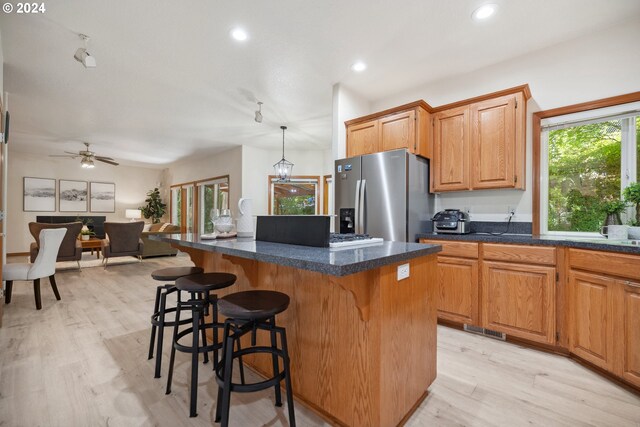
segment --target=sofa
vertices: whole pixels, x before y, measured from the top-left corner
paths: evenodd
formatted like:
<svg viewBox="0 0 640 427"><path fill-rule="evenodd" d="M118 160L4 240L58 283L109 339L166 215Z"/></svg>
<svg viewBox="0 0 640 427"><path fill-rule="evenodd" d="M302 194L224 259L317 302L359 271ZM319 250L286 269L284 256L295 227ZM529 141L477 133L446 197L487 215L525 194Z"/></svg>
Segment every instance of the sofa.
<svg viewBox="0 0 640 427"><path fill-rule="evenodd" d="M143 258L158 256L174 256L177 254L178 250L174 248L168 243L149 239L149 236L154 235L167 235L181 232L180 227L169 223L159 223L155 224L152 224L148 231L143 231L141 236L144 246L142 257Z"/></svg>

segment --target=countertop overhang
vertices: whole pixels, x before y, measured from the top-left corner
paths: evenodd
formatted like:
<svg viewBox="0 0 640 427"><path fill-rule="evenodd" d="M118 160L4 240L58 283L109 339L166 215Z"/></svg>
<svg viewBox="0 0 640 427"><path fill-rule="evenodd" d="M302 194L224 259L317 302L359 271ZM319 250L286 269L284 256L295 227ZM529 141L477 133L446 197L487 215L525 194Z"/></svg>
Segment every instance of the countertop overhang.
<svg viewBox="0 0 640 427"><path fill-rule="evenodd" d="M469 241L490 243L519 244L539 246L560 246L574 248L636 254L640 255L640 245L631 244L629 241L620 241L592 238L583 238L552 236L537 236L517 234L512 234L494 235L483 233L457 234L446 234L424 233L418 235L418 238L440 240L465 241Z"/></svg>
<svg viewBox="0 0 640 427"><path fill-rule="evenodd" d="M171 234L169 235L150 235L148 239L166 242L176 245L248 259L302 269L337 276L344 276L381 267L387 265L437 253L441 251L441 245L398 242L384 242L376 244L358 246L350 248L322 248L257 241L250 239L203 240L196 234Z"/></svg>

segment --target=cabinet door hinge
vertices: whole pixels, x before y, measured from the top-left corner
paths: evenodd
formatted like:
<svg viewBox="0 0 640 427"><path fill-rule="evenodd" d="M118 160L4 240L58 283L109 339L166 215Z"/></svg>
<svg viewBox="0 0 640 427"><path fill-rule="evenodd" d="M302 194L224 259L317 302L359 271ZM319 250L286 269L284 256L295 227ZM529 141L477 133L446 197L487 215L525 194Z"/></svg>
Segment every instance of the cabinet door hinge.
<svg viewBox="0 0 640 427"><path fill-rule="evenodd" d="M560 339L560 333L558 332L557 331L555 335L556 337L556 341L557 343Z"/></svg>
<svg viewBox="0 0 640 427"><path fill-rule="evenodd" d="M559 272L556 272L556 282L559 283L560 279L560 277Z"/></svg>
<svg viewBox="0 0 640 427"><path fill-rule="evenodd" d="M517 183L518 179L518 176L516 175L514 175L514 183Z"/></svg>
<svg viewBox="0 0 640 427"><path fill-rule="evenodd" d="M515 101L515 107L517 110L518 105L517 98Z"/></svg>
<svg viewBox="0 0 640 427"><path fill-rule="evenodd" d="M432 126L435 126L435 119L432 119L431 122L432 122Z"/></svg>

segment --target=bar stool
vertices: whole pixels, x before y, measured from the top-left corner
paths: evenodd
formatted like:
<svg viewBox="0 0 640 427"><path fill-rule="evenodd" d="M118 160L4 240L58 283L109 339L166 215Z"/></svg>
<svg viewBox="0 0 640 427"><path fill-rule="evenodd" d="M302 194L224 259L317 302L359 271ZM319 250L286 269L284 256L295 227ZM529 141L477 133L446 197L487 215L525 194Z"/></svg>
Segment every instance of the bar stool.
<svg viewBox="0 0 640 427"><path fill-rule="evenodd" d="M259 290L254 290L235 293L225 296L218 301L219 312L227 318L224 324L224 332L222 346L222 359L216 372L216 380L218 384L217 408L215 422L221 422L222 427L227 427L229 423L230 402L231 392L253 392L274 387L276 402L276 406L282 406L282 402L280 386L283 379L285 380L289 421L289 426L296 427L290 372L290 363L287 345L285 328L276 326L275 316L288 308L290 300L286 294L277 291ZM272 357L273 377L257 383L243 384L232 383L233 359L249 354L270 353ZM270 332L271 346L256 346L256 330L264 330ZM250 332L252 333L251 347L234 351L234 342L239 342L242 336ZM282 359L283 365L283 371L279 371L278 357ZM281 349L277 347L277 335L280 335Z"/></svg>
<svg viewBox="0 0 640 427"><path fill-rule="evenodd" d="M171 353L166 393L170 395L176 350L192 354L191 371L190 402L190 417L197 417L198 362L199 354L204 353L205 364L208 360L208 352L214 351L214 371L218 366L218 351L223 346L218 338L218 329L225 326L218 321L217 295L211 293L211 291L225 288L234 284L237 276L227 273L203 273L182 277L176 280L175 285L179 292L173 334L173 344ZM192 316L191 321L191 327L179 332L181 311L190 311ZM206 329L213 329L213 340L212 344L207 344ZM189 334L193 337L190 345L181 344L180 340ZM211 323L206 323L205 318L209 313L210 304L213 308ZM188 301L182 301L182 292L188 292L192 295ZM199 333L202 333L202 344L199 343ZM243 378L245 373L241 371Z"/></svg>
<svg viewBox="0 0 640 427"><path fill-rule="evenodd" d="M168 295L177 291L176 286L172 283L158 286L156 290L156 295L154 305L154 311L151 317L151 321L152 327L149 347L148 360L153 359L154 344L156 340L156 330L158 334L156 353L155 378L161 378L161 368L164 328L174 326L175 321L166 321L165 317L167 313L171 313L176 311L176 307L166 308L166 299ZM203 273L203 269L199 267L174 267L155 270L151 273L152 279L164 282L175 282L178 278L190 275ZM191 323L191 319L184 319L181 324Z"/></svg>

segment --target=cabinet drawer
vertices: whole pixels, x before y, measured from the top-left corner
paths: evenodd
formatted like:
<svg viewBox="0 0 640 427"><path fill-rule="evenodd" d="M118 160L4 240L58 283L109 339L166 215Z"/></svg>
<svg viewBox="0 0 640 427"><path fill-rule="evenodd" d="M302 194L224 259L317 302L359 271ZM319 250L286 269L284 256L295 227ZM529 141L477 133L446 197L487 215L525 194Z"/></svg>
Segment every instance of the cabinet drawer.
<svg viewBox="0 0 640 427"><path fill-rule="evenodd" d="M479 252L479 244L475 242L468 242L448 241L425 239L420 239L421 243L437 244L442 245L443 249L438 255L459 257L468 258L478 258Z"/></svg>
<svg viewBox="0 0 640 427"><path fill-rule="evenodd" d="M485 243L483 246L483 255L484 259L491 260L519 262L548 265L556 265L556 251L555 247L546 247L500 244L491 244Z"/></svg>
<svg viewBox="0 0 640 427"><path fill-rule="evenodd" d="M569 249L570 264L571 268L603 273L608 275L624 277L637 280L640 278L640 256L614 253L576 249Z"/></svg>

